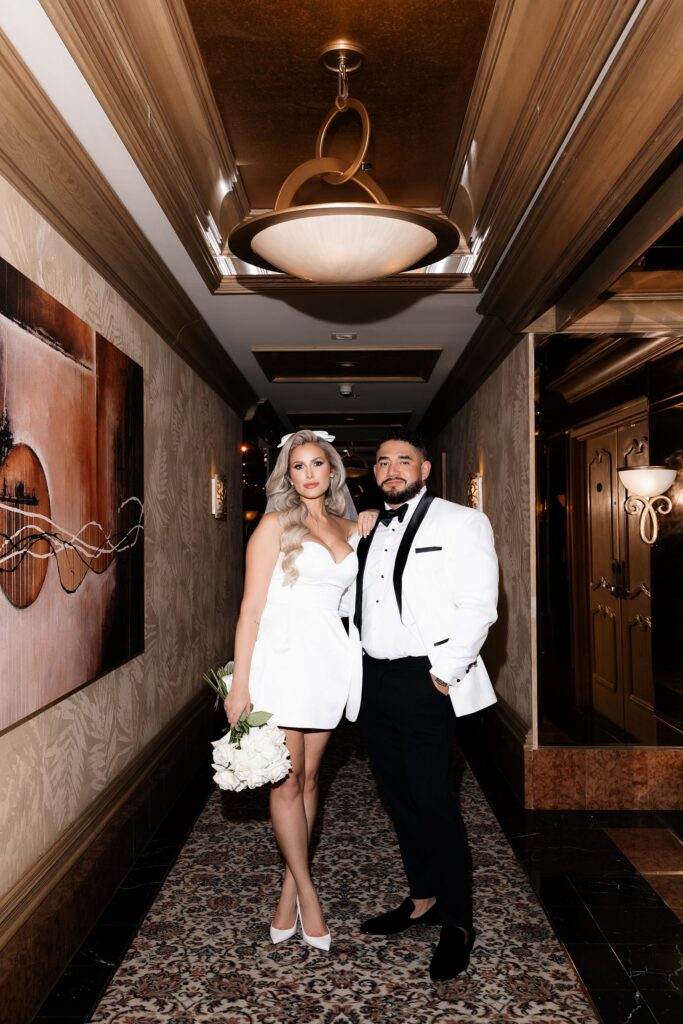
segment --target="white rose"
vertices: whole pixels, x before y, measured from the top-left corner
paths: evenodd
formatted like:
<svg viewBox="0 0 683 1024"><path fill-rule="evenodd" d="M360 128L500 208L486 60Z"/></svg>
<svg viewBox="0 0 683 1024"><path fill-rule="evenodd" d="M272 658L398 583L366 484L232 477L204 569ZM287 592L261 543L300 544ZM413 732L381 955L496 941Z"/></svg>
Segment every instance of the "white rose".
<svg viewBox="0 0 683 1024"><path fill-rule="evenodd" d="M227 768L232 764L235 751L234 745L229 742L228 733L219 740L212 743L213 749L213 761L216 765Z"/></svg>
<svg viewBox="0 0 683 1024"><path fill-rule="evenodd" d="M239 791L245 788L244 782L238 778L232 770L226 768L217 770L214 774L213 778L215 783L223 790L234 791Z"/></svg>

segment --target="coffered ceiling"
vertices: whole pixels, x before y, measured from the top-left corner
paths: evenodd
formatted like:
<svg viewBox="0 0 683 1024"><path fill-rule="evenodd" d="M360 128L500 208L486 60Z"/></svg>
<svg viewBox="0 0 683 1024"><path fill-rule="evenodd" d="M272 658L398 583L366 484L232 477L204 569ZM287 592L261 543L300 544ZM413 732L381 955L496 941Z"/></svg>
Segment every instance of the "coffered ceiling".
<svg viewBox="0 0 683 1024"><path fill-rule="evenodd" d="M388 419L438 430L528 329L598 334L620 330L673 330L680 319L680 278L639 258L682 215L680 145L683 135L680 66L683 5L673 0L427 0L280 0L25 0L0 6L0 169L235 409L274 433L313 418L367 444ZM459 225L465 245L446 265L359 287L322 287L260 273L232 258L224 249L230 228L251 211L272 206L277 188L294 166L311 156L319 125L335 96L336 81L317 64L321 44L345 34L358 41L366 53L365 67L350 79L350 91L367 105L373 126L370 172L393 201L442 211ZM358 130L351 117L329 137L330 151L343 156L355 149ZM337 389L352 369L355 398L342 397Z"/></svg>
<svg viewBox="0 0 683 1024"><path fill-rule="evenodd" d="M366 104L371 120L370 172L394 203L442 210L448 175L493 11L494 0L402 0L397 4L379 0L320 0L314 3L285 0L185 0L189 18L251 209L272 208L281 183L296 165L312 156L318 129L336 94L336 77L322 70L317 58L320 48L331 39L345 38L358 42L365 51L364 68L350 76L350 93ZM358 119L349 115L330 140L330 154L350 160L359 145ZM343 195L342 187L320 184L300 193L300 201L335 201ZM350 186L346 192L357 199L358 189Z"/></svg>

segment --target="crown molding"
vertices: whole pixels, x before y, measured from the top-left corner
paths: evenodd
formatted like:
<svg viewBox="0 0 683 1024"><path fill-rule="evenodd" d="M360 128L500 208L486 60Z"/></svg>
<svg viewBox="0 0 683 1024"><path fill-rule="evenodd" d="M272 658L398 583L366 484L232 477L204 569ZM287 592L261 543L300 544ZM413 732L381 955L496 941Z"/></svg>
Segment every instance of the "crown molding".
<svg viewBox="0 0 683 1024"><path fill-rule="evenodd" d="M0 34L0 130L3 142L0 151L0 172L152 327L175 352L241 416L258 397L153 248L6 38Z"/></svg>
<svg viewBox="0 0 683 1024"><path fill-rule="evenodd" d="M222 278L207 233L210 214L217 226L224 197L229 193L238 220L250 211L233 154L205 70L183 0L157 0L153 3L127 0L39 0L153 192L210 291L215 291Z"/></svg>
<svg viewBox="0 0 683 1024"><path fill-rule="evenodd" d="M683 164L679 166L643 205L570 287L557 303L556 314L557 330L567 330L592 304L596 296L611 292L622 300L665 300L677 297L675 292L683 293L683 273L674 271L653 272L641 271L625 273L642 253L672 224L680 217L683 210Z"/></svg>
<svg viewBox="0 0 683 1024"><path fill-rule="evenodd" d="M634 371L683 347L683 338L651 338L615 336L598 339L595 345L591 347L563 373L549 382L546 388L560 393L565 400L571 403L581 400L609 384L621 379Z"/></svg>
<svg viewBox="0 0 683 1024"><path fill-rule="evenodd" d="M477 213L476 234L482 241L478 251L475 273L478 287L483 290L542 179L576 118L589 91L615 44L636 2L595 4L594 0L571 0L564 4L518 4L515 8L515 19L509 27L510 74L503 75L501 66L489 98L488 116L492 123L478 125L494 143L497 153L494 173ZM502 90L516 103L507 112L505 122L500 116ZM525 40L525 61L516 60L515 41ZM509 119L513 125L511 129L504 123Z"/></svg>
<svg viewBox="0 0 683 1024"><path fill-rule="evenodd" d="M655 295L651 297L640 295L634 298L619 294L601 303L572 323L569 332L573 335L611 334L616 333L621 335L632 334L640 335L658 333L672 336L683 335L683 295Z"/></svg>
<svg viewBox="0 0 683 1024"><path fill-rule="evenodd" d="M637 0L616 4L595 4L593 0L570 0L563 4L502 0L496 6L444 196L443 208L458 224L469 215L472 240L480 239L476 270L478 287L485 284L595 78ZM520 45L524 47L524 58L520 58Z"/></svg>
<svg viewBox="0 0 683 1024"><path fill-rule="evenodd" d="M673 0L643 5L618 53L604 70L597 90L573 132L558 163L550 173L519 231L512 239L484 291L479 312L503 319L511 329L522 328L555 302L581 261L598 245L606 229L649 182L673 152L683 133L683 100L680 89L680 38L683 27L683 8ZM473 281L482 286L476 270Z"/></svg>
<svg viewBox="0 0 683 1024"><path fill-rule="evenodd" d="M444 190L441 206L446 216L451 217L470 238L473 225L472 209L467 190L463 183L467 176L468 161L477 127L482 117L482 112L494 78L515 6L516 0L498 0L494 9L472 91Z"/></svg>
<svg viewBox="0 0 683 1024"><path fill-rule="evenodd" d="M293 292L342 293L401 291L477 293L476 289L469 274L416 274L401 275L376 281L348 284L320 284L291 277L286 275L264 274L224 276L214 293L235 295L284 293Z"/></svg>

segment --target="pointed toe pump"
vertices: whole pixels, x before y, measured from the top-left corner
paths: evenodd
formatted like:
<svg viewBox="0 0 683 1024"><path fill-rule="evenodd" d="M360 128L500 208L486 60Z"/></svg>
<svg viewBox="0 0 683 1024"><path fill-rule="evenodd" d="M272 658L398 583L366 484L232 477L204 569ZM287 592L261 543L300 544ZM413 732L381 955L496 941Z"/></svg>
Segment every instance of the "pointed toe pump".
<svg viewBox="0 0 683 1024"><path fill-rule="evenodd" d="M275 928L271 923L270 930L270 936L272 944L278 944L283 942L290 938L296 933L299 920L299 908L297 903L297 911L294 924L291 928L281 929Z"/></svg>
<svg viewBox="0 0 683 1024"><path fill-rule="evenodd" d="M325 934L321 936L311 936L307 934L304 928L299 905L297 901L297 913L298 917L301 922L302 937L307 944L316 949L327 952L330 950L331 942L331 934L329 931Z"/></svg>

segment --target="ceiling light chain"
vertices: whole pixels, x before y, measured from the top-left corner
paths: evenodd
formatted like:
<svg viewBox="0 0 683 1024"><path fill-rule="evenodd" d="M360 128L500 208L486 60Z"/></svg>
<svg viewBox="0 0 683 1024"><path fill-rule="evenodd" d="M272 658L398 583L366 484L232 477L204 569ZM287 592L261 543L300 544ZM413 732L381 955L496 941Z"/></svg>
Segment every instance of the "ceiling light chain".
<svg viewBox="0 0 683 1024"><path fill-rule="evenodd" d="M338 87L337 96L335 102L338 110L342 111L346 109L349 93L348 73L345 55L342 53L339 58L338 81Z"/></svg>
<svg viewBox="0 0 683 1024"><path fill-rule="evenodd" d="M458 228L446 218L412 208L392 205L378 184L367 174L365 161L370 139L370 120L363 102L349 98L348 75L363 65L363 51L357 44L347 41L335 41L324 46L319 57L323 67L337 76L337 95L319 130L313 159L306 160L292 171L282 184L272 211L246 218L231 231L228 241L228 251L245 261L270 271L280 271L312 281L352 283L382 278L437 262L452 253L459 240ZM361 121L362 135L358 151L351 161L323 155L324 143L329 128L338 115L353 111ZM333 202L293 206L293 200L300 188L315 177L334 187L351 183L362 189L372 202Z"/></svg>

